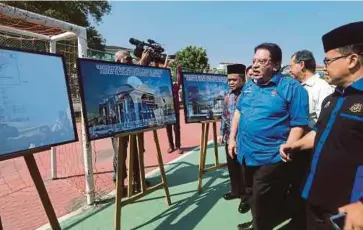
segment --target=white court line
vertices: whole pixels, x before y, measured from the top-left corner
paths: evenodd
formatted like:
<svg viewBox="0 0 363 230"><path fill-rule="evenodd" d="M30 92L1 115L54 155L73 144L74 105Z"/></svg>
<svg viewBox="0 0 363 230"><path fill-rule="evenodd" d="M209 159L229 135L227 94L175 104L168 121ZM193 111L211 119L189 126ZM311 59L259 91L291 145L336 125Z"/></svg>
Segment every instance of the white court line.
<svg viewBox="0 0 363 230"><path fill-rule="evenodd" d="M90 206L84 206L70 213L58 218L58 220L60 223L67 220L68 219L80 214L85 211L91 208L93 208L96 206L92 205ZM188 156L194 152L201 147L197 147L185 153L171 161L164 165L167 166L176 162L180 161L184 158ZM146 174L145 175L146 178L150 177L159 172L159 170L161 169L157 168L151 171ZM51 229L50 224L48 223L36 229L37 230L47 230ZM116 192L116 189L113 190L113 191L102 197L103 198L109 198L115 196ZM212 141L214 140L209 140L207 144L208 145L214 142Z"/></svg>

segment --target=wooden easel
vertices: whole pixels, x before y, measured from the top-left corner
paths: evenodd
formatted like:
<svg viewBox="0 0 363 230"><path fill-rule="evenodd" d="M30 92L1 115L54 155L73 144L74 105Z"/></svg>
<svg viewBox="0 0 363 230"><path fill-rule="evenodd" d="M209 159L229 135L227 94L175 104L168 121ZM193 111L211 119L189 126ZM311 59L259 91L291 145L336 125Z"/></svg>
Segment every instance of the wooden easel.
<svg viewBox="0 0 363 230"><path fill-rule="evenodd" d="M121 230L121 208L126 205L143 197L161 188L164 188L167 202L168 206L170 206L171 202L163 161L160 148L159 141L157 133L157 129L162 129L159 127L139 132L135 132L124 134L117 136L118 140L118 148L117 171L116 189L115 222L115 230ZM162 182L151 187L147 188L145 181L144 159L142 150L144 149L142 138L142 133L146 132L148 131L153 131L154 140L156 145L158 163L160 171ZM121 182L124 169L122 160L124 159L122 149L124 139L120 137L124 137L126 136L130 136L129 142L128 167L128 198L122 201L123 187ZM133 193L132 179L133 171L133 162L134 158L133 154L135 141L137 142L140 174L141 188L141 192L135 195Z"/></svg>
<svg viewBox="0 0 363 230"><path fill-rule="evenodd" d="M19 153L13 156L7 157L1 157L0 155L0 161L20 156L23 156L28 169L37 191L39 195L40 199L45 211L49 221L50 225L53 230L60 230L61 228L54 210L49 197L43 181L38 167L36 161L34 157L34 154L39 153L37 152L47 151L51 149L50 147L47 147L39 149L37 151L31 150ZM0 230L3 228L0 218Z"/></svg>
<svg viewBox="0 0 363 230"><path fill-rule="evenodd" d="M204 173L226 167L226 164L220 164L219 161L218 153L217 132L217 128L216 121L212 120L214 121L205 121L201 122L202 128L201 137L200 154L199 163L198 184L198 193L202 193L202 178ZM210 123L212 123L213 127L213 137L214 145L215 165L213 166L205 169L206 155L207 150L208 146L209 128Z"/></svg>

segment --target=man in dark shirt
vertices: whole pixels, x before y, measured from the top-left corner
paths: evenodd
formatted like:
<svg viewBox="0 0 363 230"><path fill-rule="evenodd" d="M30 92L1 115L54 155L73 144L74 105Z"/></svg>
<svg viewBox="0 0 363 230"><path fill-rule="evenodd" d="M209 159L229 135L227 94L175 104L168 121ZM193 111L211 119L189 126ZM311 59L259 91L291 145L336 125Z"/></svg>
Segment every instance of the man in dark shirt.
<svg viewBox="0 0 363 230"><path fill-rule="evenodd" d="M179 91L181 83L181 70L178 66L177 71L177 82L173 84L173 89L172 87L173 93L173 97L175 109L176 119L176 123L174 126L175 141L175 145L174 146L173 135L173 125L169 125L166 127L169 145L168 153L172 153L176 149L178 154L182 154L184 152L181 148L181 143L180 138L181 140L180 127L180 110L179 95Z"/></svg>
<svg viewBox="0 0 363 230"><path fill-rule="evenodd" d="M334 93L329 96L323 101L320 116L312 131L298 141L282 145L280 149L280 154L283 159L289 160L293 154L297 154L303 150L313 149L314 154L312 160L309 174L302 192L302 196L307 202L306 224L308 230L312 229L326 230L335 229L329 218L339 212L347 213L345 229L363 229L363 119L363 22L356 22L339 27L322 36L325 55L324 63L330 79L330 83L337 86Z"/></svg>
<svg viewBox="0 0 363 230"><path fill-rule="evenodd" d="M133 188L134 192L139 192L141 188L140 177L139 161L138 152L138 148L136 140L134 141L133 152L134 159L133 164L133 175L128 175L133 177ZM131 54L127 51L122 50L115 53L115 62L119 63L128 64L133 64ZM130 136L121 137L123 145L122 150L124 158L123 161L124 167L124 171L122 177L122 184L127 177L126 166L126 159L127 155ZM118 138L113 138L111 139L114 152L113 164L114 170L113 181L116 182L117 163L118 151ZM141 65L147 65L147 59L149 58L149 54L145 51L140 62ZM150 184L147 180L145 185L150 186ZM143 133L142 135L142 142L143 140ZM124 191L126 191L126 187L125 189Z"/></svg>

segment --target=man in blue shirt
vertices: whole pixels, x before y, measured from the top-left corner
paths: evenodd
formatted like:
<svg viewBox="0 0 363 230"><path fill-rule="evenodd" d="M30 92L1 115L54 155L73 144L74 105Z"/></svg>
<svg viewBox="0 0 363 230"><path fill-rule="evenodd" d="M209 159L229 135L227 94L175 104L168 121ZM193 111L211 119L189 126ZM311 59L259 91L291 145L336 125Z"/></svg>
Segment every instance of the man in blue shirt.
<svg viewBox="0 0 363 230"><path fill-rule="evenodd" d="M249 173L253 178L251 208L254 223L239 224L238 229L247 229L270 230L279 223L277 207L284 203L285 196L289 187L288 178L289 163L282 162L279 152L280 144L293 142L301 138L305 127L309 125L308 116L308 93L297 80L285 76L278 72L281 66L282 52L278 45L271 43L264 43L256 47L252 65L253 72L252 80L247 82L242 91L241 96L237 103L236 110L232 122L232 127L229 142L229 153L231 158L236 151L238 160L241 164L245 164Z"/></svg>
<svg viewBox="0 0 363 230"><path fill-rule="evenodd" d="M302 192L302 197L307 200L306 224L308 230L326 230L335 229L330 219L334 215L341 213L346 213L346 217L339 221L345 223L340 229L363 229L363 99L363 21L344 25L333 30L322 36L325 55L324 64L329 76L330 83L337 86L334 93L330 95L323 101L320 116L312 131L299 140L293 143L287 143L281 146L280 153L282 158L288 159L304 150L313 149L314 154L312 160L309 174Z"/></svg>

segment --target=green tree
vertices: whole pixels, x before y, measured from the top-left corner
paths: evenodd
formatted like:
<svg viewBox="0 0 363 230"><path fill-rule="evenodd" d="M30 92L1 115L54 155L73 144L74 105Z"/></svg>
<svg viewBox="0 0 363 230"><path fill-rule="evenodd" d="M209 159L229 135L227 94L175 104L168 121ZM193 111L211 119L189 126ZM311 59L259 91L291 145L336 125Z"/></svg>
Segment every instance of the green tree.
<svg viewBox="0 0 363 230"><path fill-rule="evenodd" d="M105 47L105 40L92 24L90 19L93 19L93 22L97 25L102 22L102 17L110 13L111 6L108 1L7 1L6 4L29 11L47 16L81 26L87 27L88 47L90 48L103 51Z"/></svg>
<svg viewBox="0 0 363 230"><path fill-rule="evenodd" d="M174 70L176 66L177 66L181 67L184 72L203 72L209 68L208 59L206 49L205 49L201 47L192 46L188 46L183 49L177 52L176 55L175 61L174 61L170 63L170 67ZM175 76L172 77L175 78Z"/></svg>

